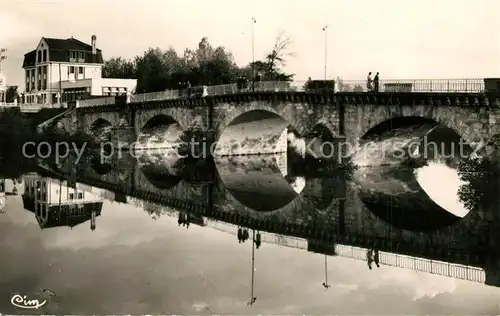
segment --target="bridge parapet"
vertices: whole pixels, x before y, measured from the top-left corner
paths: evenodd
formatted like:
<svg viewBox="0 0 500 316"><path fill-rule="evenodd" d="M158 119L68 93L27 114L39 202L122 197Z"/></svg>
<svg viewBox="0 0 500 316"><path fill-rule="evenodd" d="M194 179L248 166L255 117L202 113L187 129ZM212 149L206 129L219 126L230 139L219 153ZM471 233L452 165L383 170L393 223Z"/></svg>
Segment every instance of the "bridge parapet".
<svg viewBox="0 0 500 316"><path fill-rule="evenodd" d="M190 88L193 93L189 94L186 89L182 90L171 90L131 95L128 99L128 103L148 103L153 101L180 100L189 98L189 96L198 97L204 97L230 95L252 92L287 92L310 91L307 86L308 81L265 81L263 82L250 83L244 88L238 87L238 83L212 86L202 86ZM379 86L379 92L447 92L478 93L485 92L487 86L485 82L490 79L472 78L470 79L411 79L381 80ZM340 80L335 85L331 92L367 92L366 81L362 80ZM113 102L112 97L110 97L87 100L79 100L80 107L86 107L100 105L108 105ZM197 93L197 91L202 91L202 93Z"/></svg>
<svg viewBox="0 0 500 316"><path fill-rule="evenodd" d="M405 92L382 92L378 93L370 92L340 92L336 94L336 101L341 104L350 104L395 105L412 105L447 106L470 107L500 107L500 95L496 95L491 93L467 92Z"/></svg>
<svg viewBox="0 0 500 316"><path fill-rule="evenodd" d="M9 109L19 109L20 112L27 113L34 113L38 112L43 109L50 108L58 108L65 107L65 105L63 104L50 104L28 103L0 103L0 110Z"/></svg>

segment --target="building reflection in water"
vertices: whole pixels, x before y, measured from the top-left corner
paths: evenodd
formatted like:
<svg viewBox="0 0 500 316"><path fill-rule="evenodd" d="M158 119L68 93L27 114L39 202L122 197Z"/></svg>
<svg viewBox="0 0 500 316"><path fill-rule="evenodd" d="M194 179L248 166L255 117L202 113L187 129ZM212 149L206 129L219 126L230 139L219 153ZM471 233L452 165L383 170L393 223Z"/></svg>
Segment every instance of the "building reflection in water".
<svg viewBox="0 0 500 316"><path fill-rule="evenodd" d="M34 213L41 229L65 226L72 228L89 220L91 230L96 230L96 218L100 216L104 199L88 191L88 187L82 184L76 183L72 186L65 182L43 177L36 174L23 175L24 184L23 205L25 209Z"/></svg>
<svg viewBox="0 0 500 316"><path fill-rule="evenodd" d="M5 186L5 179L1 178L3 179L0 179L0 213L4 212L4 209L6 205L6 199Z"/></svg>

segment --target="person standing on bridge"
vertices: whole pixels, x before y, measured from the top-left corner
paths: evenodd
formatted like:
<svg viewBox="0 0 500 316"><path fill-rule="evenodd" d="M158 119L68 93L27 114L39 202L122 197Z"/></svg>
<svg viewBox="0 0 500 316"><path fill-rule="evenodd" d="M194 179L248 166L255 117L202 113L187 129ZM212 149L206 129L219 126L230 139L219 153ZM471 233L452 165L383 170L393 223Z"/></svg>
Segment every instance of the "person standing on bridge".
<svg viewBox="0 0 500 316"><path fill-rule="evenodd" d="M374 261L378 269L380 267L379 262L379 252L378 250L374 250Z"/></svg>
<svg viewBox="0 0 500 316"><path fill-rule="evenodd" d="M186 87L187 89L187 95L189 99L191 96L191 85L190 81L187 81Z"/></svg>
<svg viewBox="0 0 500 316"><path fill-rule="evenodd" d="M373 255L373 251L370 249L371 250L367 250L367 261L369 269L372 270Z"/></svg>
<svg viewBox="0 0 500 316"><path fill-rule="evenodd" d="M369 72L367 78L366 86L367 90L367 92L371 92L372 90L372 81L371 74L373 73Z"/></svg>
<svg viewBox="0 0 500 316"><path fill-rule="evenodd" d="M238 232L237 234L239 242L240 244L243 240L243 230L240 226L240 228L238 228Z"/></svg>
<svg viewBox="0 0 500 316"><path fill-rule="evenodd" d="M374 85L374 92L379 92L379 72L377 72L375 76L373 81Z"/></svg>

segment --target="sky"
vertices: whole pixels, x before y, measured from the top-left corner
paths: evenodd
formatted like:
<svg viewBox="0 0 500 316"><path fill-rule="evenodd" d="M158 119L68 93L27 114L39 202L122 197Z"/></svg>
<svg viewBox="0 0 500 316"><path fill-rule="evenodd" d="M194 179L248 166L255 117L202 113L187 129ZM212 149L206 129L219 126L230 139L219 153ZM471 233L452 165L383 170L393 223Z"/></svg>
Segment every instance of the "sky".
<svg viewBox="0 0 500 316"><path fill-rule="evenodd" d="M31 298L48 299L42 290L48 288L56 294L40 312L47 314L297 314L391 315L414 314L492 315L500 313L499 297L500 289L476 283L386 266L369 270L365 262L337 257L328 259L328 279L332 287L325 291L321 285L324 280L324 256L304 251L265 243L255 252L255 295L258 301L251 307L247 306L250 293L251 263L251 243L239 244L235 236L210 228L191 225L189 229L177 226L176 219L164 216L155 221L144 211L136 206L105 202L102 215L97 218L97 229L91 232L89 221L72 229L65 227L40 230L33 213L23 210L20 196L9 196L5 214L0 214L0 311L7 313L31 312L17 309L8 302L14 293L21 293Z"/></svg>
<svg viewBox="0 0 500 316"><path fill-rule="evenodd" d="M255 59L261 58L271 49L277 35L283 31L293 42L289 50L295 55L288 59L286 71L296 74L296 80L324 77L326 42L327 78L340 76L345 80L363 80L369 71L379 71L382 79L477 78L500 77L500 20L497 15L500 10L500 0L404 0L336 0L317 0L313 2L302 0L245 1L223 0L143 0L31 1L3 0L0 15L0 45L8 49L8 59L1 64L9 84L14 85L23 83L22 61L24 54L36 47L41 37L68 38L72 36L88 43L92 34L97 35L97 46L102 50L105 59L114 56L131 57L142 54L149 47L174 48L180 53L187 47L194 48L202 37L206 36L213 45L225 47L233 53L238 64L245 64L252 60L252 16L257 20L254 26ZM329 25L326 33L321 30L325 25Z"/></svg>

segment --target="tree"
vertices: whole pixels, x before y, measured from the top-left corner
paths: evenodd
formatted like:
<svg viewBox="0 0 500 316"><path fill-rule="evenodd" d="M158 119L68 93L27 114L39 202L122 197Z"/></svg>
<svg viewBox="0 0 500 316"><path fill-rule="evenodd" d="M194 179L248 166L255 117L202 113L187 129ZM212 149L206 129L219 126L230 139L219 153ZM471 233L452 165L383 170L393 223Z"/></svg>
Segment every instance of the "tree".
<svg viewBox="0 0 500 316"><path fill-rule="evenodd" d="M136 70L135 63L130 60L126 60L120 57L113 57L105 62L103 68L102 73L104 78L117 78L128 79L135 78L136 74Z"/></svg>
<svg viewBox="0 0 500 316"><path fill-rule="evenodd" d="M290 52L290 45L293 43L289 37L285 36L283 32L280 32L276 38L273 46L270 52L268 52L263 60L257 60L247 66L240 69L240 76L244 76L248 78L253 78L254 73L260 76L261 81L292 81L295 74L288 74L283 72L282 69L286 64L287 58L294 56L293 52Z"/></svg>
<svg viewBox="0 0 500 316"><path fill-rule="evenodd" d="M8 86L6 91L5 102L9 103L13 103L15 100L19 98L18 87L19 86Z"/></svg>
<svg viewBox="0 0 500 316"><path fill-rule="evenodd" d="M494 161L489 159L469 157L469 158L461 160L459 166L459 172L460 178L464 183L459 189L458 195L460 200L468 210L473 210L477 208L487 208L492 203L496 203L498 194L500 187L499 183L500 177L500 169Z"/></svg>
<svg viewBox="0 0 500 316"><path fill-rule="evenodd" d="M276 38L274 45L270 53L267 54L265 59L267 66L267 70L266 75L271 79L279 80L288 81L292 79L293 75L287 75L280 72L282 67L286 66L286 58L294 56L289 50L292 43L291 39L282 32L280 32Z"/></svg>
<svg viewBox="0 0 500 316"><path fill-rule="evenodd" d="M288 81L292 80L293 76L282 72L281 68L285 66L287 56L293 56L288 51L291 40L280 33L271 51L261 60L241 68L236 65L233 55L222 46L216 47L212 46L206 37L202 38L195 49L186 48L182 54L178 54L172 47L165 51L159 48L149 48L142 56L138 56L133 60L127 60L120 57L114 57L104 63L103 72L103 77L126 78L137 78L137 93L151 92L185 88L185 84L188 80L192 86L236 83L239 77L252 78L253 70L261 74L261 80L271 80Z"/></svg>

